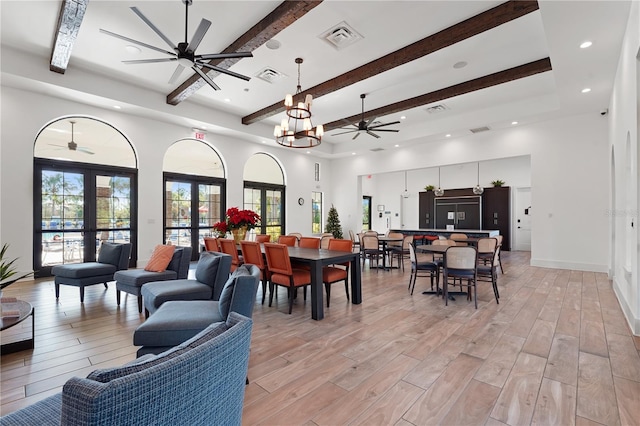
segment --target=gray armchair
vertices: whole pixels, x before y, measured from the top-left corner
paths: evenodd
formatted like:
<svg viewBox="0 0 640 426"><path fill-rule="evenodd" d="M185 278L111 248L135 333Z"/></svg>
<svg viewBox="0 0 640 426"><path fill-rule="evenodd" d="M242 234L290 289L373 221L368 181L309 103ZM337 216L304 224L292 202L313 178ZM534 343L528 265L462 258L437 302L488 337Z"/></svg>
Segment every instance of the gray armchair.
<svg viewBox="0 0 640 426"><path fill-rule="evenodd" d="M116 296L117 304L119 307L121 300L121 291L137 296L138 306L139 312L142 312L142 296L141 289L143 285L150 282L183 279L188 278L189 267L192 251L191 247L178 247L175 250L172 258L166 270L162 272L147 271L143 269L135 269L118 271L113 275L116 282Z"/></svg>
<svg viewBox="0 0 640 426"><path fill-rule="evenodd" d="M195 279L181 279L165 281L157 281L145 283L141 289L144 306L147 316L157 310L164 302L172 300L218 300L231 271L231 256L221 253L204 251L200 254L195 273Z"/></svg>
<svg viewBox="0 0 640 426"><path fill-rule="evenodd" d="M55 293L56 299L59 299L60 285L68 285L80 287L80 302L84 303L84 287L102 283L108 289L107 282L113 281L115 272L121 270L128 269L130 254L131 256L131 243L123 243L123 244L106 242L102 244L97 262L89 262L74 264L57 265L52 268L52 274L54 275Z"/></svg>

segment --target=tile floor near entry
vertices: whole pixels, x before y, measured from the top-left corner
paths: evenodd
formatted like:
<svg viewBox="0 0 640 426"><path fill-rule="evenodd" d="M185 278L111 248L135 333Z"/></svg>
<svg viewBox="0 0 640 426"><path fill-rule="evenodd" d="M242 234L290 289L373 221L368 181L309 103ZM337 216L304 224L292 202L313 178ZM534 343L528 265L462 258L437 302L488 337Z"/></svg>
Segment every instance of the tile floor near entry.
<svg viewBox="0 0 640 426"><path fill-rule="evenodd" d="M640 338L631 335L606 274L530 267L528 252L503 252L505 275L499 275L501 303L497 306L489 283L480 283L478 311L463 296L445 306L441 298L421 294L429 279L419 279L413 297L407 291L409 272L363 270L363 305L347 303L341 283L333 285L331 306L322 321L310 320L310 305L298 300L291 315L287 315L286 293L281 289L273 308L256 303L249 375L243 418L243 424L291 425L424 425L428 424L547 425L640 425ZM70 375L85 376L96 368L122 364L134 358L136 349L132 344L132 332L145 318L138 313L135 297L127 297L117 309L114 285L87 287L84 307L80 304L77 288L62 287L60 302L56 304L51 279L17 283L6 290L5 296L16 296L33 303L36 308L36 349L1 357L1 409L3 414L59 391Z"/></svg>

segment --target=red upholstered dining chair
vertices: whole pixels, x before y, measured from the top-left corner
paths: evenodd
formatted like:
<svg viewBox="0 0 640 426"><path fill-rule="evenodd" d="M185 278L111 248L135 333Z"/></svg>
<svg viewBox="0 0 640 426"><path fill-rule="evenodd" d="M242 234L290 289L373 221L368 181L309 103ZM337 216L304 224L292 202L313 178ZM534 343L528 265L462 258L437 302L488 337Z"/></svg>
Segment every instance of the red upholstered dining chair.
<svg viewBox="0 0 640 426"><path fill-rule="evenodd" d="M256 234L255 240L257 243L261 243L270 242L271 236L272 235L266 234Z"/></svg>
<svg viewBox="0 0 640 426"><path fill-rule="evenodd" d="M298 246L302 248L306 248L319 249L321 241L320 238L314 237L300 237L298 242Z"/></svg>
<svg viewBox="0 0 640 426"><path fill-rule="evenodd" d="M220 239L218 240L222 252L230 255L232 259L231 272L235 271L236 268L244 263L244 260L242 256L238 255L237 247L233 239Z"/></svg>
<svg viewBox="0 0 640 426"><path fill-rule="evenodd" d="M350 263L352 262L344 262L346 263L323 267L323 282L325 286L327 303L328 308L330 305L330 290L332 284L340 281L344 281L347 300L350 300L349 295L348 282ZM328 250L351 252L353 251L353 242L349 239L337 239L333 238L329 240Z"/></svg>
<svg viewBox="0 0 640 426"><path fill-rule="evenodd" d="M268 270L262 253L260 244L259 242L245 241L244 240L240 242L243 259L245 264L252 264L260 269L260 277L262 285L262 304L264 304L266 296L266 290L268 279Z"/></svg>
<svg viewBox="0 0 640 426"><path fill-rule="evenodd" d="M270 289L269 304L271 307L276 285L282 286L288 288L289 310L289 314L291 314L295 292L295 288L307 286L311 284L311 275L309 270L296 268L292 268L287 246L283 244L264 243L264 246L268 269L270 274L269 285Z"/></svg>
<svg viewBox="0 0 640 426"><path fill-rule="evenodd" d="M205 249L206 251L221 252L220 247L218 241L218 239L214 237L204 237L203 239L204 241Z"/></svg>
<svg viewBox="0 0 640 426"><path fill-rule="evenodd" d="M277 243L279 244L283 244L287 246L294 247L296 244L298 239L296 236L290 235L282 235L278 237L278 239Z"/></svg>

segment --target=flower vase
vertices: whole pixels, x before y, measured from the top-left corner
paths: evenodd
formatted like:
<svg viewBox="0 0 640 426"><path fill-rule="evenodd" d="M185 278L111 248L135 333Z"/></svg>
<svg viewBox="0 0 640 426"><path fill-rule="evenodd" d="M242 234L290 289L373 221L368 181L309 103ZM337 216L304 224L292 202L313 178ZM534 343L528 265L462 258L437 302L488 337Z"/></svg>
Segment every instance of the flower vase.
<svg viewBox="0 0 640 426"><path fill-rule="evenodd" d="M244 240L247 232L247 228L246 226L242 226L242 227L234 229L231 230L234 240L235 244L240 244L240 241Z"/></svg>

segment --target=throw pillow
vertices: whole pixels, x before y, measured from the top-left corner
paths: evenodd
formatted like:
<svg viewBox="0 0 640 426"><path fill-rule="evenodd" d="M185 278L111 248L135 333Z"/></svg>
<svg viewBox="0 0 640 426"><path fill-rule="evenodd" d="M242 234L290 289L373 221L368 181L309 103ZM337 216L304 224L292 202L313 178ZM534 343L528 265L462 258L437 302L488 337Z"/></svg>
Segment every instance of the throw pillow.
<svg viewBox="0 0 640 426"><path fill-rule="evenodd" d="M118 267L119 263L122 249L122 245L113 243L103 242L100 247L100 250L98 258L98 262L102 263L110 264Z"/></svg>
<svg viewBox="0 0 640 426"><path fill-rule="evenodd" d="M237 282L237 278L241 276L247 276L252 275L245 265L241 265L232 273L227 281L224 286L221 293L218 306L220 314L224 320L227 318L230 310L232 298L235 286Z"/></svg>
<svg viewBox="0 0 640 426"><path fill-rule="evenodd" d="M164 272L171 261L175 250L175 246L171 245L157 245L154 250L153 254L144 269L145 271L156 272Z"/></svg>
<svg viewBox="0 0 640 426"><path fill-rule="evenodd" d="M216 279L221 255L213 252L202 252L199 259L196 267L195 276L196 280L213 287Z"/></svg>
<svg viewBox="0 0 640 426"><path fill-rule="evenodd" d="M225 332L228 328L225 323L220 322L212 324L192 338L181 344L173 348L158 355L153 355L142 360L137 360L119 367L100 369L93 371L86 378L103 383L107 383L112 380L145 370L153 366L174 358L204 343Z"/></svg>

